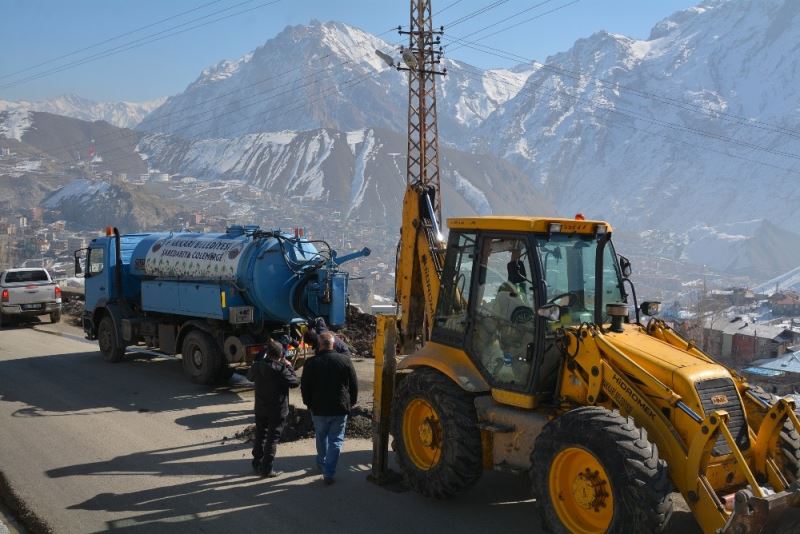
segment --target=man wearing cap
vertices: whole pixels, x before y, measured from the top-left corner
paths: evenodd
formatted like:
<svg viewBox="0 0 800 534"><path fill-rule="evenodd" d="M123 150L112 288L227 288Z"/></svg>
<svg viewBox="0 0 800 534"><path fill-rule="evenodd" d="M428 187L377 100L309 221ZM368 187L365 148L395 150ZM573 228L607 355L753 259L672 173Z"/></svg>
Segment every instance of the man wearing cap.
<svg viewBox="0 0 800 534"><path fill-rule="evenodd" d="M285 359L282 345L274 340L269 340L266 351L254 361L248 373L248 378L255 383L255 410L256 428L252 453L253 458L252 463L254 469L264 477L271 478L278 476L279 472L272 470L278 442L282 433L288 414L288 389L298 387L300 382L290 363Z"/></svg>

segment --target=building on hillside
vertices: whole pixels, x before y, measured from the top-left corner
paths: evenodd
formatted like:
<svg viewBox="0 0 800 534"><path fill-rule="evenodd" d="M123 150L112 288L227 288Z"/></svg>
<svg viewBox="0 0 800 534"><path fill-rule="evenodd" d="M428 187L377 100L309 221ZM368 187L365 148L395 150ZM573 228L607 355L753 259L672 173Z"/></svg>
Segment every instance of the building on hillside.
<svg viewBox="0 0 800 534"><path fill-rule="evenodd" d="M786 291L777 292L771 296L769 300L773 315L786 316L800 315L800 293L788 290Z"/></svg>
<svg viewBox="0 0 800 534"><path fill-rule="evenodd" d="M729 322L703 328L704 346L706 351L725 362L738 366L748 365L755 360L779 356L787 352L788 348L800 341L800 334L785 327L754 323L746 318L737 317Z"/></svg>
<svg viewBox="0 0 800 534"><path fill-rule="evenodd" d="M762 386L768 392L780 395L793 394L800 390L800 351L794 351L775 358L762 359L752 362L751 366L742 369L743 373L751 383Z"/></svg>

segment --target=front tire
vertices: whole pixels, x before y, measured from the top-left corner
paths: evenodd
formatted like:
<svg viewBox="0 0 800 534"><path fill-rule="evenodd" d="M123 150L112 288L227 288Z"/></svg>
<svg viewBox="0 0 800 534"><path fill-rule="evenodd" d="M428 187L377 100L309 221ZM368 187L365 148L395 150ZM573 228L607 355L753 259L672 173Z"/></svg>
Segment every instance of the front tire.
<svg viewBox="0 0 800 534"><path fill-rule="evenodd" d="M649 533L661 531L672 513L671 487L665 463L659 459L657 447L648 440L646 431L636 426L633 419L601 407L587 406L570 411L547 424L537 439L531 457L530 475L534 493L548 531L554 533Z"/></svg>
<svg viewBox="0 0 800 534"><path fill-rule="evenodd" d="M223 357L212 337L208 334L199 330L192 330L185 338L182 345L182 356L184 371L194 383L206 385L213 384L218 378Z"/></svg>
<svg viewBox="0 0 800 534"><path fill-rule="evenodd" d="M791 420L787 418L780 433L778 443L770 447L770 455L777 463L782 473L788 480L790 484L800 479L800 437ZM778 396L765 391L760 386L750 387L751 392L765 403L771 406L777 402ZM762 418L766 410L761 406L751 401L748 396L743 395L748 413L761 413L758 417ZM761 423L761 418L753 426L757 430Z"/></svg>
<svg viewBox="0 0 800 534"><path fill-rule="evenodd" d="M98 333L97 337L100 350L105 360L112 363L116 363L123 360L125 355L125 347L120 342L113 320L110 315L105 315L100 322L98 329Z"/></svg>
<svg viewBox="0 0 800 534"><path fill-rule="evenodd" d="M392 418L392 431L399 464L410 487L423 495L436 498L447 498L463 491L475 484L482 474L482 446L473 397L448 378L433 369L417 369L405 377L397 387Z"/></svg>

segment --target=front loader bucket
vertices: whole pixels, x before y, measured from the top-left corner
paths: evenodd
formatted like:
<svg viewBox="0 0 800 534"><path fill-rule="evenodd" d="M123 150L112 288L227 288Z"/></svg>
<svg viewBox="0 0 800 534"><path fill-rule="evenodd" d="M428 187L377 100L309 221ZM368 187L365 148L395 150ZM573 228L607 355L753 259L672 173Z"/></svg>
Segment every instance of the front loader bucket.
<svg viewBox="0 0 800 534"><path fill-rule="evenodd" d="M796 483L785 491L762 497L754 496L750 490L741 490L736 493L734 503L734 510L721 532L736 534L756 534L764 532L776 533L781 532L798 532L797 528L800 524L800 487Z"/></svg>

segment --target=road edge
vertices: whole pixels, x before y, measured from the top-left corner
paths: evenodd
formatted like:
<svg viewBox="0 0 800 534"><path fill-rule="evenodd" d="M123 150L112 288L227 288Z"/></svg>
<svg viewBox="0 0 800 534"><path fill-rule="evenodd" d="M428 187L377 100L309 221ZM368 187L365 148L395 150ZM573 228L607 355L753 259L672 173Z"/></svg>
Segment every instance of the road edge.
<svg viewBox="0 0 800 534"><path fill-rule="evenodd" d="M52 534L55 532L51 526L34 512L20 497L11 485L4 472L0 469L0 501L8 510L14 519L22 525L26 530L32 534Z"/></svg>

